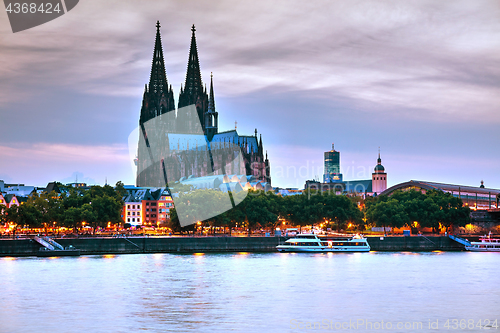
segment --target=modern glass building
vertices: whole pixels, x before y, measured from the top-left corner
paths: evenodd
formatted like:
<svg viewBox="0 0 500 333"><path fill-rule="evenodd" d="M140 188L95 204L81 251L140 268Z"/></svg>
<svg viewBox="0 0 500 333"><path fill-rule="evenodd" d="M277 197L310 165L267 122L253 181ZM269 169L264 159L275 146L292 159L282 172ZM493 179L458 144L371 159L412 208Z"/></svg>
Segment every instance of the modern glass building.
<svg viewBox="0 0 500 333"><path fill-rule="evenodd" d="M323 183L342 182L342 175L340 172L340 152L335 151L333 142L332 145L332 149L324 153L324 170Z"/></svg>

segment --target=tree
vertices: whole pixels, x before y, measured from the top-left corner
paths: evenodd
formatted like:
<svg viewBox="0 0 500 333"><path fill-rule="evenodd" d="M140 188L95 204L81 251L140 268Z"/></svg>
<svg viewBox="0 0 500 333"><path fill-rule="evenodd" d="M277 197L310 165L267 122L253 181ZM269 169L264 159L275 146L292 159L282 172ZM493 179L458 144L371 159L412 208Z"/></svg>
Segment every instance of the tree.
<svg viewBox="0 0 500 333"><path fill-rule="evenodd" d="M7 217L5 213L6 206L0 204L0 224L6 223L7 221Z"/></svg>
<svg viewBox="0 0 500 333"><path fill-rule="evenodd" d="M239 205L235 206L237 207L234 207L228 211L222 214L225 215L226 219L224 220L226 224L229 229L229 235L231 235L232 231L232 230L236 225L236 223L241 222L245 220L245 213L244 213Z"/></svg>
<svg viewBox="0 0 500 333"><path fill-rule="evenodd" d="M63 199L54 192L50 193L43 193L39 195L35 193L30 196L27 201L23 206L29 205L34 207L39 213L39 217L35 225L30 225L33 227L38 227L42 225L52 224L54 222L62 223L64 219L64 212L65 208L64 206Z"/></svg>
<svg viewBox="0 0 500 333"><path fill-rule="evenodd" d="M14 224L13 233L13 239L15 236L15 232L16 234L17 227L20 223L21 217L19 213L19 207L17 206L12 206L10 207L5 209L4 213L5 215L6 222L10 222Z"/></svg>
<svg viewBox="0 0 500 333"><path fill-rule="evenodd" d="M115 192L122 198L128 195L128 193L126 189L124 187L124 183L120 181L118 181L115 186Z"/></svg>
<svg viewBox="0 0 500 333"><path fill-rule="evenodd" d="M167 223L167 227L171 229L174 232L181 232L179 233L185 232L189 233L191 231L194 233L195 224L191 224L183 227L180 224L178 217L177 212L175 208L170 209L170 219Z"/></svg>
<svg viewBox="0 0 500 333"><path fill-rule="evenodd" d="M64 214L62 220L63 224L68 227L73 228L77 230L81 222L83 221L81 216L81 212L79 208L74 207L70 207L64 211Z"/></svg>
<svg viewBox="0 0 500 333"><path fill-rule="evenodd" d="M281 210L284 217L294 225L298 225L300 228L308 223L309 219L309 212L304 209L308 202L308 198L310 198L310 190L306 190L303 194L299 195L288 196L282 200Z"/></svg>
<svg viewBox="0 0 500 333"><path fill-rule="evenodd" d="M427 196L438 206L440 211L439 216L439 222L446 228L452 230L454 225L460 226L464 226L470 222L470 207L464 206L462 200L453 196L453 195L449 193L445 193L441 191L434 190L427 192Z"/></svg>
<svg viewBox="0 0 500 333"><path fill-rule="evenodd" d="M323 215L326 219L334 222L338 231L345 228L348 221L352 223L357 225L362 222L362 214L358 207L356 203L348 197L343 195L338 195L327 193L323 195L324 208L323 209Z"/></svg>
<svg viewBox="0 0 500 333"><path fill-rule="evenodd" d="M410 224L413 222L417 222L419 226L424 227L422 228L428 227L433 228L434 232L438 227L439 229L439 224L441 213L438 205L431 198L423 194L420 196L412 199L408 201L403 202L402 204L410 220Z"/></svg>
<svg viewBox="0 0 500 333"><path fill-rule="evenodd" d="M18 211L17 224L22 225L26 225L32 227L36 227L40 226L41 217L41 213L38 211L34 205L27 204L25 203L18 207Z"/></svg>
<svg viewBox="0 0 500 333"><path fill-rule="evenodd" d="M245 216L245 220L248 225L248 232L250 236L252 230L259 226L262 227L274 226L277 220L278 215L272 211L276 209L271 202L272 198L267 196L265 192L259 190L256 194L252 193L247 196L244 201L240 204Z"/></svg>
<svg viewBox="0 0 500 333"><path fill-rule="evenodd" d="M94 229L99 226L100 227L106 227L109 222L117 223L121 222L121 213L123 206L122 202L114 196L109 196L108 194L104 194L101 196L97 196L93 198L91 204L86 204L81 207L81 211L82 219L85 215L88 218L92 218L92 220L86 220L92 225Z"/></svg>
<svg viewBox="0 0 500 333"><path fill-rule="evenodd" d="M372 223L380 227L384 227L384 231L387 226L394 228L400 228L408 224L410 220L403 207L397 200L392 198L386 201L381 201L377 203L372 205L367 209L366 214L367 220Z"/></svg>

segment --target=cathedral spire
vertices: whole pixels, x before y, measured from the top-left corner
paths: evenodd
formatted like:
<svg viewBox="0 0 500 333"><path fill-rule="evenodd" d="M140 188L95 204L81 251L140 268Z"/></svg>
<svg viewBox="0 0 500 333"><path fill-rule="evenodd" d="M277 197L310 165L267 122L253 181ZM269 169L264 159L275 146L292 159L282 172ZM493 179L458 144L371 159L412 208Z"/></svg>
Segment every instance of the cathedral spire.
<svg viewBox="0 0 500 333"><path fill-rule="evenodd" d="M208 112L211 113L215 112L215 103L213 87L213 75L211 72L210 90L210 92L208 104Z"/></svg>
<svg viewBox="0 0 500 333"><path fill-rule="evenodd" d="M196 30L194 24L191 29L192 33L190 49L188 64L185 83L184 90L191 95L196 95L203 92L203 87L201 77L199 61L196 40L195 32Z"/></svg>
<svg viewBox="0 0 500 333"><path fill-rule="evenodd" d="M160 96L163 94L167 95L168 89L168 81L166 75L162 46L161 39L160 28L160 24L157 20L156 29L157 27L154 52L153 56L151 72L149 86L149 92L156 94Z"/></svg>
<svg viewBox="0 0 500 333"><path fill-rule="evenodd" d="M183 89L179 95L178 109L191 105L195 105L199 121L205 134L207 129L208 119L205 118L208 110L208 96L206 92L203 88L200 69L195 32L196 30L194 24L191 29L192 33L185 83L184 84ZM195 131L197 121L192 119L192 116L185 116L187 117L185 121L189 133Z"/></svg>
<svg viewBox="0 0 500 333"><path fill-rule="evenodd" d="M169 88L165 67L162 46L159 21L156 22L156 35L151 70L149 84L146 84L143 99L139 124L141 125L157 116L173 110L175 109L174 97L172 92Z"/></svg>

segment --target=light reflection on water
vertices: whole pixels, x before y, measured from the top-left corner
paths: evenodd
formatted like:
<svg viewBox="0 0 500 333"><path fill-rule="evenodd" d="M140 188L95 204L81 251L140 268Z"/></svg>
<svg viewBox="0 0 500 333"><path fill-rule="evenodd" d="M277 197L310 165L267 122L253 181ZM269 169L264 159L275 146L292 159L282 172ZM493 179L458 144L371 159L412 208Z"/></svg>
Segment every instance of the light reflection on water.
<svg viewBox="0 0 500 333"><path fill-rule="evenodd" d="M39 332L42 325L43 331L60 332L135 332L139 331L158 332L215 332L226 331L249 332L297 332L290 323L324 321L341 322L358 320L394 322L423 322L423 331L428 331L428 321L439 320L441 331L446 319L500 319L500 253L401 252L395 253L371 252L357 253L298 254L293 253L174 254L114 255L90 256L75 258L0 258L0 332ZM358 327L357 332L376 331ZM393 328L393 332L410 332Z"/></svg>

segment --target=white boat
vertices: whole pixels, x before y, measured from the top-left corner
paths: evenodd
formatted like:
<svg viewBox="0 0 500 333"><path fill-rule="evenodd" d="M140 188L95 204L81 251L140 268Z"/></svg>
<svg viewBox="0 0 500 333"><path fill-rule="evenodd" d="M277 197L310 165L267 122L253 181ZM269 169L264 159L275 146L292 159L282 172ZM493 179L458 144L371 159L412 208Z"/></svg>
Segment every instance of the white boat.
<svg viewBox="0 0 500 333"><path fill-rule="evenodd" d="M340 238L336 237L319 237L315 234L299 234L285 241L285 244L279 245L277 246L277 250L281 252L366 252L370 251L370 247L367 241L367 239L362 236L358 235L351 237L344 237Z"/></svg>
<svg viewBox="0 0 500 333"><path fill-rule="evenodd" d="M469 251L482 252L500 252L500 239L497 239L491 238L491 231L488 236L484 236L480 238L480 241L476 242L470 242L470 245L465 245L465 249Z"/></svg>

